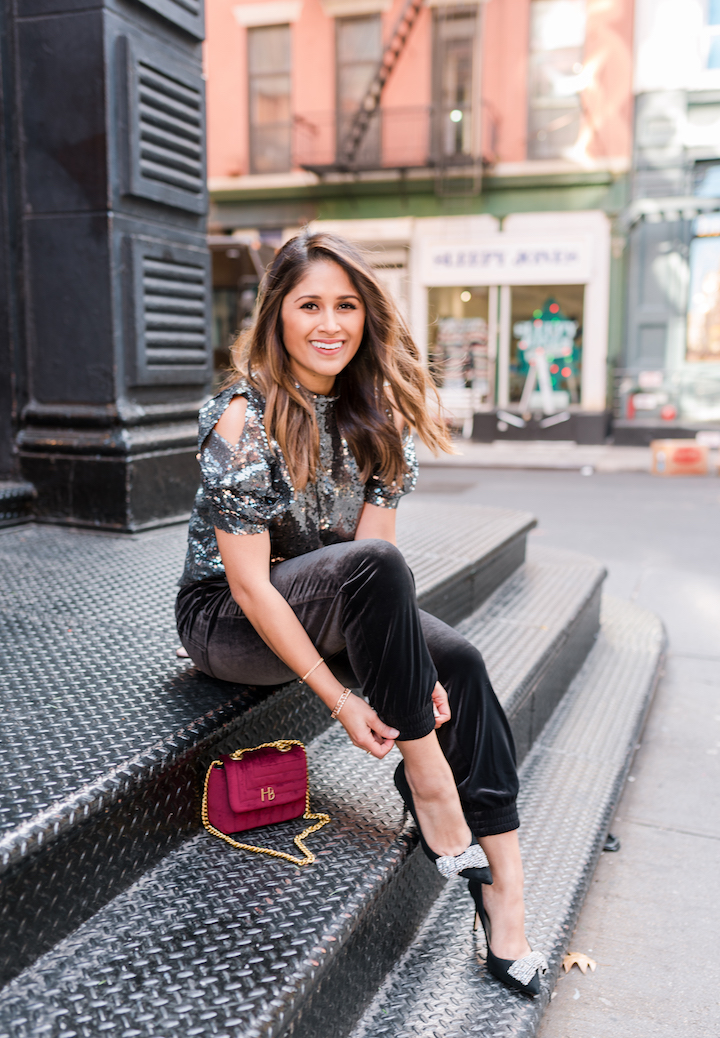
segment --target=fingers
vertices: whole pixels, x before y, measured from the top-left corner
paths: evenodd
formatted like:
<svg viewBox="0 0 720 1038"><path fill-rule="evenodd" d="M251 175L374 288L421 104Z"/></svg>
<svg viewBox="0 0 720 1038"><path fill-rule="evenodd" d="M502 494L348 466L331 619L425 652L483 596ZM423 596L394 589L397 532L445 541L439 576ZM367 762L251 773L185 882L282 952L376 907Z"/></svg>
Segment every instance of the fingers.
<svg viewBox="0 0 720 1038"><path fill-rule="evenodd" d="M397 729L392 728L377 719L373 724L369 731L371 742L363 747L374 757L381 760L392 749L395 744L395 740L400 733Z"/></svg>
<svg viewBox="0 0 720 1038"><path fill-rule="evenodd" d="M438 682L435 686L432 693L433 710L436 721L435 726L436 730L452 718L447 693L443 686Z"/></svg>
<svg viewBox="0 0 720 1038"><path fill-rule="evenodd" d="M366 752L377 759L383 759L392 749L395 744L393 740L384 740L380 741L374 741L370 747L364 747Z"/></svg>
<svg viewBox="0 0 720 1038"><path fill-rule="evenodd" d="M399 730L392 728L385 724L379 718L378 717L377 720L373 722L371 730L376 739L386 740L390 740L394 741L400 734Z"/></svg>
<svg viewBox="0 0 720 1038"><path fill-rule="evenodd" d="M361 698L353 696L348 701L339 719L344 726L353 744L367 752L378 759L382 759L393 747L400 731L382 722L373 709Z"/></svg>

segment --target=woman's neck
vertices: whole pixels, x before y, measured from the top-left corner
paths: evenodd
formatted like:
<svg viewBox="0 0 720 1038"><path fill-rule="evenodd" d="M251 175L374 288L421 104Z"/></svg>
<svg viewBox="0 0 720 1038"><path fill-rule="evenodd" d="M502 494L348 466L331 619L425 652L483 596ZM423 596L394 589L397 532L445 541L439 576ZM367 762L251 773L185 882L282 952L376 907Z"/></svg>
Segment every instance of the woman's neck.
<svg viewBox="0 0 720 1038"><path fill-rule="evenodd" d="M304 390L312 395L326 397L332 396L335 385L335 378L328 379L305 379L303 382L296 378L296 387Z"/></svg>

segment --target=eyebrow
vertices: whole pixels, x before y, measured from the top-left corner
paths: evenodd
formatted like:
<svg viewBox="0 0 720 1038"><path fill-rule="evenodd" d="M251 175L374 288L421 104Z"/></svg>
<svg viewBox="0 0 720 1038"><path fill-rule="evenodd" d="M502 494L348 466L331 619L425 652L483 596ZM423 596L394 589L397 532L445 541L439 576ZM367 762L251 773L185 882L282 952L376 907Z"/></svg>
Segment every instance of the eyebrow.
<svg viewBox="0 0 720 1038"><path fill-rule="evenodd" d="M321 294L308 294L310 293L296 297L296 300L305 299L317 299L321 298ZM360 297L353 293L338 296L337 299L355 299L360 301Z"/></svg>

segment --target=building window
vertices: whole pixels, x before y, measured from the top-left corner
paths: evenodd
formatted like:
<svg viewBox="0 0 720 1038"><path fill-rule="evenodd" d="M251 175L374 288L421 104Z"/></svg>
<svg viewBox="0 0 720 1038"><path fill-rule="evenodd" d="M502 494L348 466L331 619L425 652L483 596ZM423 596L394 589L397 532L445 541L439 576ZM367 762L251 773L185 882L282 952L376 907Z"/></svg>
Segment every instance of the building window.
<svg viewBox="0 0 720 1038"><path fill-rule="evenodd" d="M289 25L275 25L248 29L248 49L250 129L250 169L252 173L287 172L291 166L291 53Z"/></svg>
<svg viewBox="0 0 720 1038"><path fill-rule="evenodd" d="M473 88L475 40L477 21L476 8L442 8L435 9L434 24L433 92L434 132L434 154L441 161L450 158L461 160L470 158L474 152L473 113L472 100L476 92Z"/></svg>
<svg viewBox="0 0 720 1038"><path fill-rule="evenodd" d="M707 68L713 70L720 69L720 0L707 0L707 29L708 39Z"/></svg>
<svg viewBox="0 0 720 1038"><path fill-rule="evenodd" d="M382 33L381 18L378 13L368 16L336 19L337 160L340 164L347 159L349 147L348 138L354 118L358 113L369 86L378 70L382 55ZM375 166L380 159L381 143L381 114L378 110L373 116L358 147L352 156L353 164L361 166Z"/></svg>
<svg viewBox="0 0 720 1038"><path fill-rule="evenodd" d="M560 411L572 404L579 404L582 372L582 332L585 289L583 285L552 285L548 286L513 286L511 290L511 331L509 387L511 403L522 403L524 409L530 411Z"/></svg>
<svg viewBox="0 0 720 1038"><path fill-rule="evenodd" d="M584 85L583 57L586 19L585 0L532 0L530 27L528 143L528 158L533 159L547 159L564 157L568 150L576 143L580 129L581 109L580 93Z"/></svg>

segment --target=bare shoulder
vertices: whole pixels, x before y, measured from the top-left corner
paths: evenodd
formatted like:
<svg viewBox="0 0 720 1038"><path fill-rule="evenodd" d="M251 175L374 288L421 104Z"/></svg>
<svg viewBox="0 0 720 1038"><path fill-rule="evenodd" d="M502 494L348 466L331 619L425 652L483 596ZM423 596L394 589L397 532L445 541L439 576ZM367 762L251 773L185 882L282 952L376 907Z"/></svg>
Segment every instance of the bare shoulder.
<svg viewBox="0 0 720 1038"><path fill-rule="evenodd" d="M232 399L218 421L215 426L216 431L230 444L237 444L243 431L248 401L244 396L237 395Z"/></svg>

